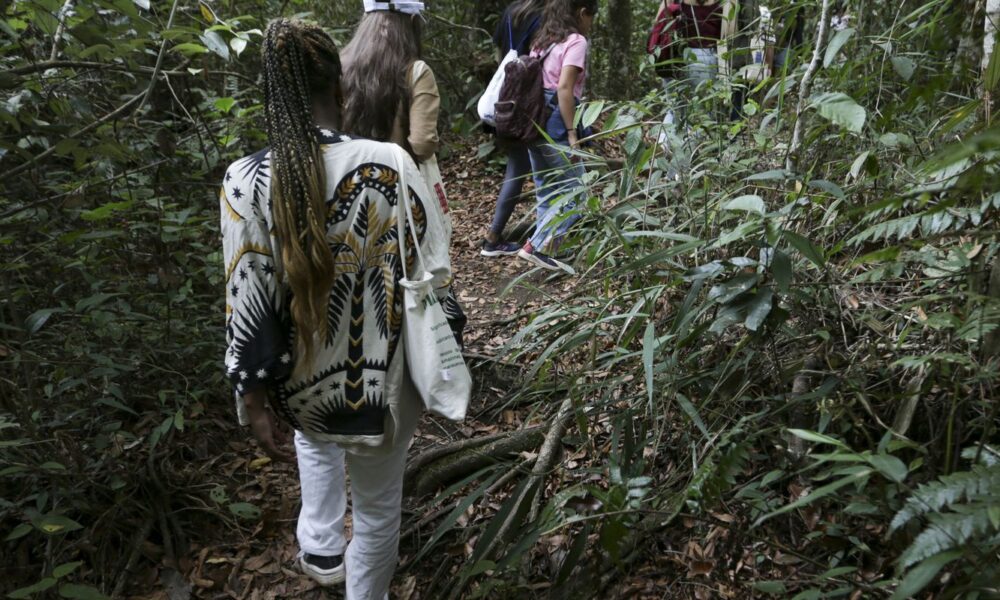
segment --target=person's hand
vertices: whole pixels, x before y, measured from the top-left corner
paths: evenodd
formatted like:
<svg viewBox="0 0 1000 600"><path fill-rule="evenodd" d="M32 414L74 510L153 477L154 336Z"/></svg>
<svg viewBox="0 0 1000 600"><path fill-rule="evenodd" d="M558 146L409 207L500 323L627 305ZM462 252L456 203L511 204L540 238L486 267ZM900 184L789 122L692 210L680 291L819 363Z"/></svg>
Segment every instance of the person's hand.
<svg viewBox="0 0 1000 600"><path fill-rule="evenodd" d="M266 393L262 391L255 391L243 396L252 433L266 454L275 461L290 463L295 463L295 454L283 447L288 441L287 437L280 428L274 414L266 405Z"/></svg>
<svg viewBox="0 0 1000 600"><path fill-rule="evenodd" d="M575 129L568 131L568 138L569 144L572 149L577 149L579 145L578 135Z"/></svg>
<svg viewBox="0 0 1000 600"><path fill-rule="evenodd" d="M577 133L574 129L568 132L568 140L571 151L576 151L581 148ZM570 156L570 160L575 163L583 162L583 157L577 154L573 154Z"/></svg>

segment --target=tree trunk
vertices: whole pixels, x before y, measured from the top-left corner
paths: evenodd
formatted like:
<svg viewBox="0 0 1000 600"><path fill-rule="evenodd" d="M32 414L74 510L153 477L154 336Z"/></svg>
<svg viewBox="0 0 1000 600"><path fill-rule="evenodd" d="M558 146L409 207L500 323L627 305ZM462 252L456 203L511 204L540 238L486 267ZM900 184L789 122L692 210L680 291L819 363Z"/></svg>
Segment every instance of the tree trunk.
<svg viewBox="0 0 1000 600"><path fill-rule="evenodd" d="M609 96L614 99L624 99L631 98L632 84L636 77L636 67L635 62L632 58L633 22L631 0L609 0L606 37L607 41L607 61L606 90Z"/></svg>
<svg viewBox="0 0 1000 600"><path fill-rule="evenodd" d="M994 257L987 286L987 303L1000 303L1000 255ZM985 337L983 345L983 357L986 362L1000 356L1000 329L996 329L988 333Z"/></svg>
<svg viewBox="0 0 1000 600"><path fill-rule="evenodd" d="M985 21L984 25L983 50L981 64L981 95L985 120L987 125L991 123L992 103L992 82L988 81L989 77L989 66L992 60L996 41L996 36L1000 22L1000 0L986 0Z"/></svg>

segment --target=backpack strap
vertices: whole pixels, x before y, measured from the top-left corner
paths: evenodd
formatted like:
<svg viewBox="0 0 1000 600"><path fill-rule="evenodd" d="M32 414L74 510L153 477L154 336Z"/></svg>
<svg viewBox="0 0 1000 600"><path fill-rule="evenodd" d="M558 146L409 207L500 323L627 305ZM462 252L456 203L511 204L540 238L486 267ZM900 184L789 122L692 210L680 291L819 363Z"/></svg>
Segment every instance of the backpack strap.
<svg viewBox="0 0 1000 600"><path fill-rule="evenodd" d="M508 11L506 15L508 34L510 49L513 49L517 47L514 43L512 28L512 19Z"/></svg>
<svg viewBox="0 0 1000 600"><path fill-rule="evenodd" d="M518 41L516 45L513 45L513 40L512 33L510 33L511 41L512 43L511 48L519 48L526 42L535 31L541 19L540 15L533 20L526 30L522 38ZM509 32L511 27L511 20L508 16L508 26Z"/></svg>

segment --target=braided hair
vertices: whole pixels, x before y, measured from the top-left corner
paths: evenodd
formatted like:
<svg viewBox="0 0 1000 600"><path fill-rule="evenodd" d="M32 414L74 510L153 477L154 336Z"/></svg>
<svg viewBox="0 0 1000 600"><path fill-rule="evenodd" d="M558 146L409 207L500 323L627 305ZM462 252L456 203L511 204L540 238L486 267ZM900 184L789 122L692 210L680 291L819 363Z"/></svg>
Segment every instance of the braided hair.
<svg viewBox="0 0 1000 600"><path fill-rule="evenodd" d="M326 213L325 193L326 177L320 141L313 117L313 100L334 94L331 100L339 102L340 59L336 45L321 28L286 19L278 19L270 22L264 35L262 53L265 121L271 152L271 207L285 275L292 293L290 310L296 333L297 364L303 367L312 362L316 332L324 340L328 331L326 315L329 291L334 275L334 258L327 241L325 221Z"/></svg>

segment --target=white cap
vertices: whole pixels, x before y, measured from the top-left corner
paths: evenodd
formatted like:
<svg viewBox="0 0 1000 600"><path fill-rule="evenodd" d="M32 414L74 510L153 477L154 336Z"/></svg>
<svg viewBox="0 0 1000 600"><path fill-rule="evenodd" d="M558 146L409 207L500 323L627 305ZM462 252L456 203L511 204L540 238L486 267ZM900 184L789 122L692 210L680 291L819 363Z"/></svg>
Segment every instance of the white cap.
<svg viewBox="0 0 1000 600"><path fill-rule="evenodd" d="M367 13L378 11L387 11L418 15L424 10L424 2L416 1L394 0L387 1L363 0L364 10Z"/></svg>

